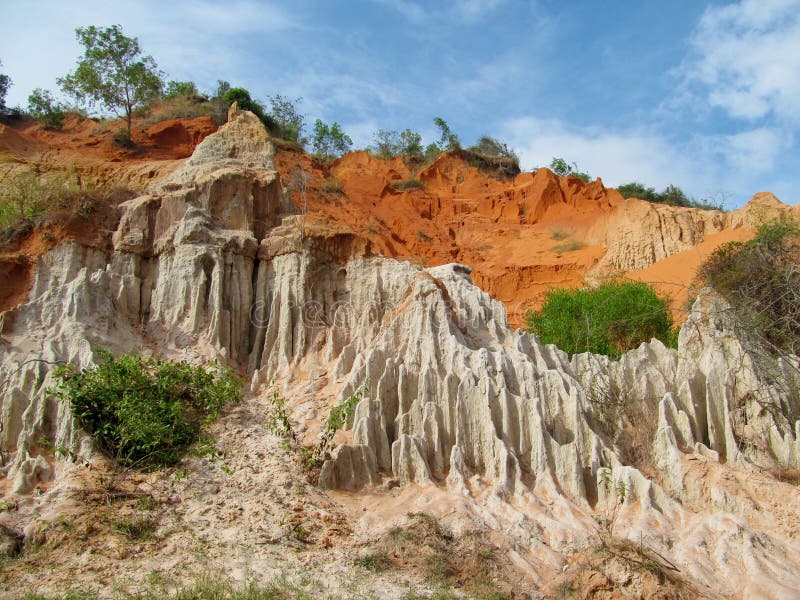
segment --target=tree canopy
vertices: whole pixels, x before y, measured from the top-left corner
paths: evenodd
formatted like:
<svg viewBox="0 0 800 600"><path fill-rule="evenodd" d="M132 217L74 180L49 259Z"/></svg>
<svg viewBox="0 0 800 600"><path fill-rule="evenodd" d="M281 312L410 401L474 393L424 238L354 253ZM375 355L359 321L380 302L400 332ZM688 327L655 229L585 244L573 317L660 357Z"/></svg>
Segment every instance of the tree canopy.
<svg viewBox="0 0 800 600"><path fill-rule="evenodd" d="M126 119L129 132L134 108L146 104L159 96L162 86L161 73L152 57L143 55L137 38L124 36L119 25L109 27L88 26L76 28L76 37L84 49L84 55L78 60L75 70L57 81L64 92L75 97L79 102L92 106L98 104Z"/></svg>

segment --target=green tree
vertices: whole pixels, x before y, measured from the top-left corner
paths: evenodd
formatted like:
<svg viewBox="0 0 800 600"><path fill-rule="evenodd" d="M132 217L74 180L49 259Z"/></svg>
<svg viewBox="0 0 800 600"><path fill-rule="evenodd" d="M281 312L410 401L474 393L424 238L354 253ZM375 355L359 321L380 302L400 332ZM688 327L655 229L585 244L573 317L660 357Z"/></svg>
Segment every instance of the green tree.
<svg viewBox="0 0 800 600"><path fill-rule="evenodd" d="M7 74L0 73L0 115L4 114L6 110L5 99L7 93L12 83L10 78ZM2 66L2 61L0 61L0 66Z"/></svg>
<svg viewBox="0 0 800 600"><path fill-rule="evenodd" d="M299 111L297 107L302 101L302 98L297 98L293 100L278 94L269 97L271 109L270 115L277 128L276 135L284 139L304 145L307 143L307 139L303 136L304 122L304 116Z"/></svg>
<svg viewBox="0 0 800 600"><path fill-rule="evenodd" d="M434 125L440 130L440 139L438 145L440 148L446 151L461 149L461 145L458 136L452 132L448 124L441 117L436 117L434 120Z"/></svg>
<svg viewBox="0 0 800 600"><path fill-rule="evenodd" d="M374 142L371 150L378 156L385 159L391 158L396 156L415 157L419 157L423 156L422 138L420 134L410 129L406 129L401 132L383 130L379 130L373 135Z"/></svg>
<svg viewBox="0 0 800 600"><path fill-rule="evenodd" d="M126 37L118 24L104 29L93 26L76 28L76 37L84 49L84 55L77 63L75 71L57 80L64 92L75 97L79 102L92 106L98 103L115 113L126 118L128 133L131 128L132 113L135 108L149 103L160 95L162 84L161 73L152 57L143 55L137 38Z"/></svg>
<svg viewBox="0 0 800 600"><path fill-rule="evenodd" d="M612 281L593 289L554 289L547 292L542 310L529 312L526 318L530 332L535 333L543 343L552 343L571 354L589 351L617 358L624 352L656 337L669 345L674 345L675 333L667 301L659 297L653 289L645 283L635 282Z"/></svg>
<svg viewBox="0 0 800 600"><path fill-rule="evenodd" d="M199 96L199 92L196 84L192 81L181 81L171 80L166 85L164 91L164 98L168 99L178 97L188 97Z"/></svg>
<svg viewBox="0 0 800 600"><path fill-rule="evenodd" d="M575 177L587 183L592 179L587 172L583 172L579 170L577 162L567 163L566 159L554 157L551 162L549 167L551 171L557 175L567 177L565 176Z"/></svg>
<svg viewBox="0 0 800 600"><path fill-rule="evenodd" d="M35 88L28 98L28 113L38 121L46 128L60 128L66 115L66 107L55 99L50 91L39 88Z"/></svg>
<svg viewBox="0 0 800 600"><path fill-rule="evenodd" d="M396 131L392 131L379 129L373 135L373 145L370 147L373 153L380 158L388 159L398 155L400 151L399 137Z"/></svg>
<svg viewBox="0 0 800 600"><path fill-rule="evenodd" d="M342 155L347 152L352 148L352 139L342 131L341 127L336 121L329 125L318 119L315 122L311 140L313 149L316 156L326 161Z"/></svg>
<svg viewBox="0 0 800 600"><path fill-rule="evenodd" d="M718 247L701 266L698 272L699 283L712 287L730 303L737 327L772 353L788 352L795 354L800 353L800 265L800 222L788 216L783 216L766 221L759 226L754 238L746 242L731 242Z"/></svg>
<svg viewBox="0 0 800 600"><path fill-rule="evenodd" d="M410 157L419 157L423 156L422 138L420 134L410 129L406 129L399 133L399 140L400 152L403 156Z"/></svg>

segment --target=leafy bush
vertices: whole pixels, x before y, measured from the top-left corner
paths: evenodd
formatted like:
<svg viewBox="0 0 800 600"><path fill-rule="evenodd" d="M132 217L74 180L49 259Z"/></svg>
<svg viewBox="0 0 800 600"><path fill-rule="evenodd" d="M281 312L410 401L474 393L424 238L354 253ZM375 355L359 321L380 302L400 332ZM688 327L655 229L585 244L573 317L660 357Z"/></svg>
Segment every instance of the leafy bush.
<svg viewBox="0 0 800 600"><path fill-rule="evenodd" d="M124 466L170 465L176 463L189 446L195 442L215 418L225 403L240 400L242 383L228 369L216 365L211 370L185 363L128 355L116 357L105 351L98 351L98 365L78 371L73 365L62 368L57 372L58 385L55 391L56 396L68 402L73 416L84 430L92 436L102 451Z"/></svg>
<svg viewBox="0 0 800 600"><path fill-rule="evenodd" d="M61 128L66 114L66 110L64 105L55 100L51 92L40 88L35 88L28 98L28 111L30 115L38 121L46 128Z"/></svg>
<svg viewBox="0 0 800 600"><path fill-rule="evenodd" d="M581 172L575 162L569 163L563 158L554 157L549 166L550 170L557 175L564 176L575 177L587 183L591 180L589 173Z"/></svg>
<svg viewBox="0 0 800 600"><path fill-rule="evenodd" d="M624 198L636 198L654 203L666 204L683 207L691 207L712 210L722 210L721 203L715 203L709 200L703 201L699 201L688 197L681 188L673 185L669 185L660 193L655 191L654 187L649 187L639 182L632 182L621 185L617 189Z"/></svg>
<svg viewBox="0 0 800 600"><path fill-rule="evenodd" d="M180 97L188 97L199 96L199 92L196 84L192 81L181 81L171 80L166 84L163 97L166 99L170 99Z"/></svg>
<svg viewBox="0 0 800 600"><path fill-rule="evenodd" d="M667 301L657 295L655 291L645 283L635 282L612 281L593 289L554 289L547 292L542 310L529 312L526 318L530 332L535 333L544 344L552 343L571 354L588 351L617 358L624 352L652 338L657 338L666 343L673 344L675 337L672 331L672 319Z"/></svg>
<svg viewBox="0 0 800 600"><path fill-rule="evenodd" d="M336 121L329 125L317 118L314 127L311 140L314 152L318 159L329 161L348 152L352 146L352 139L342 131L341 127Z"/></svg>
<svg viewBox="0 0 800 600"><path fill-rule="evenodd" d="M374 135L374 143L370 150L377 156L381 158L387 159L399 156L418 158L422 158L424 153L422 143L422 139L420 134L410 129L406 129L401 132L382 130L378 130Z"/></svg>
<svg viewBox="0 0 800 600"><path fill-rule="evenodd" d="M271 108L270 116L275 123L276 127L275 135L283 139L291 141L303 145L307 144L307 139L303 136L304 120L304 116L298 111L297 106L302 100L301 98L291 100L279 94L269 97Z"/></svg>
<svg viewBox="0 0 800 600"><path fill-rule="evenodd" d="M252 98L249 91L244 88L234 87L226 90L222 96L225 105L230 107L235 101L240 109L249 111L256 115L264 124L268 130L272 133L276 132L277 126L275 120L264 112L264 106L260 103Z"/></svg>
<svg viewBox="0 0 800 600"><path fill-rule="evenodd" d="M755 238L746 242L730 242L719 247L701 266L698 273L699 282L713 288L725 298L731 305L738 324L771 350L795 353L800 352L800 237L800 223L793 218L784 216L766 221L758 227Z"/></svg>

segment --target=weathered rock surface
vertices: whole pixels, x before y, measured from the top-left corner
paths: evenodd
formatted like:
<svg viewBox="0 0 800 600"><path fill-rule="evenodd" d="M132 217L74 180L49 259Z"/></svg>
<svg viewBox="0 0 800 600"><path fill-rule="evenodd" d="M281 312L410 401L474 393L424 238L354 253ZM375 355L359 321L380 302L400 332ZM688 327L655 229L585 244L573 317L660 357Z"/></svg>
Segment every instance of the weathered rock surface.
<svg viewBox="0 0 800 600"><path fill-rule="evenodd" d="M484 522L505 533L538 585L564 564L566 555L592 546L610 519L613 533L658 551L697 583L724 595L787 597L800 593L800 503L795 490L760 471L800 467L800 380L796 356L771 362L750 351L718 300L702 295L681 334L677 352L653 340L615 362L588 354L569 356L525 333L510 331L504 306L473 284L469 267L454 263L427 269L372 255L370 244L347 228L292 213L273 165L272 142L254 116L233 110L228 124L202 142L191 159L146 194L125 204L111 254L65 242L41 257L28 300L3 316L1 374L3 472L15 493L24 493L68 474L70 463L47 450L64 446L80 458L91 458L92 446L51 392L53 366L67 360L87 367L98 345L120 352L150 351L197 360L219 358L248 371L252 396L267 394L266 381L281 381L298 408L310 415L305 438L313 442L314 423L332 406L364 384L364 395L320 474L322 487L369 492L388 479L458 496ZM656 226L673 228L676 248L698 223L675 216L671 223L655 208ZM642 423L623 420L624 410L641 415ZM631 448L631 434L653 430ZM428 176L446 178L448 169L441 165ZM538 184L551 185L551 177L537 174ZM581 193L604 193L599 183ZM718 227L713 212L704 227ZM627 260L623 240L617 260Z"/></svg>

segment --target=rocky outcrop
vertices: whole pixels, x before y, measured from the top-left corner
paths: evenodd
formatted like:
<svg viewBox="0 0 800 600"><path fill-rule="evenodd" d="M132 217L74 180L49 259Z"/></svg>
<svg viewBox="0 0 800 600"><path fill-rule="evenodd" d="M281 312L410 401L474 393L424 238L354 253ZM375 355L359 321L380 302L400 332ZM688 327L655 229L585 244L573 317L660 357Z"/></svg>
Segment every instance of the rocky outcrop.
<svg viewBox="0 0 800 600"><path fill-rule="evenodd" d="M54 457L53 447L83 459L93 456L90 442L71 420L67 405L52 395L53 367L66 361L91 365L97 346L117 352L150 351L195 360L220 359L247 371L251 396L267 393L265 382L280 380L297 409L309 415L307 437L328 408L362 388L363 396L320 473L320 485L331 489L372 490L389 482L447 491L504 534L540 577L559 568L571 551L590 547L610 519L614 533L655 549L697 581L726 593L791 594L800 591L798 543L773 522L746 485L730 484L741 473L761 477L760 470L800 467L800 367L795 356L772 360L754 351L718 299L702 295L681 334L677 351L654 341L624 355L618 362L585 353L572 357L524 332L509 330L505 307L473 284L470 267L456 263L427 268L372 255L371 243L347 226L300 214L287 202L272 161L272 142L255 116L232 109L229 124L204 140L190 160L143 196L125 203L111 253L64 242L40 258L28 300L3 315L1 373L3 471L17 494L60 478L71 462ZM444 164L429 177L450 178Z"/></svg>

